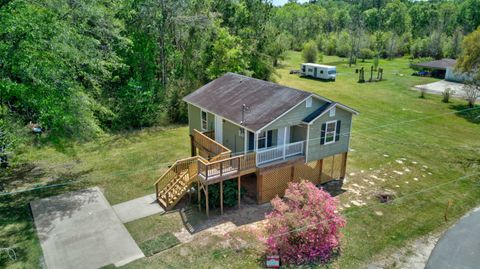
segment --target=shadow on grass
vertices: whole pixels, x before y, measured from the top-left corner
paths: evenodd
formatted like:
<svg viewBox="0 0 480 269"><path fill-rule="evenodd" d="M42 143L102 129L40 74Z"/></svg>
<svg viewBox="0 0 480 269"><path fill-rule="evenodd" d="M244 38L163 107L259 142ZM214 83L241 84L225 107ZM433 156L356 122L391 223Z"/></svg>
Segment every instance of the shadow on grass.
<svg viewBox="0 0 480 269"><path fill-rule="evenodd" d="M457 111L456 115L463 118L472 123L479 124L480 124L480 105L476 105L475 107L471 108L467 105L462 105L458 104L456 105L451 105L450 108Z"/></svg>
<svg viewBox="0 0 480 269"><path fill-rule="evenodd" d="M324 79L316 78L305 76L299 76L301 80L302 79L321 82L328 83L332 83L336 81L332 80L328 80Z"/></svg>

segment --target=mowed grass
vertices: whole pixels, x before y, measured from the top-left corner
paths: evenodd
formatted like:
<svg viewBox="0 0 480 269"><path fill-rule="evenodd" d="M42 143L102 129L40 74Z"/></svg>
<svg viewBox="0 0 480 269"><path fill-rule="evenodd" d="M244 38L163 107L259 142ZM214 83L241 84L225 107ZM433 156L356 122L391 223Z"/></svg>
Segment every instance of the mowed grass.
<svg viewBox="0 0 480 269"><path fill-rule="evenodd" d="M480 177L473 174L480 172L474 164L480 155L480 126L477 122L478 110L471 110L464 113L454 113L466 108L464 100L454 100L449 104L441 103L441 96L427 95L427 99L420 99L417 91L410 90L412 86L437 81L433 78L412 77L408 59L380 60L380 67L384 68L384 82L358 84L355 69L363 65L369 70L371 62L358 62L356 67L349 68L345 59L325 56L322 63L337 65L337 82L324 82L289 74L290 69L298 69L302 60L299 52L290 52L277 70L276 81L281 84L313 92L360 110L360 115L354 118L351 148L355 150L349 154L347 173L355 173L354 180L362 180L362 172L400 170L405 166L394 161L401 158L408 160L411 173L403 176L397 176L382 183L382 188L394 189L397 193L397 200L390 204L381 204L373 199L367 202L367 206L346 208L343 213L348 221L344 233L342 254L333 267L358 268L380 255L386 255L410 240L429 233L445 229L466 212L480 203ZM27 203L32 200L71 190L93 186L100 186L112 205L153 192L153 182L174 160L189 156L188 129L184 126L172 126L168 128L153 128L135 132L106 136L85 144L76 144L65 147L46 146L25 148L20 157L38 169L25 172L22 177L28 184L12 183L9 191L34 187L38 185L64 183L68 185L0 197L0 247L12 247L17 250L18 260L14 262L0 252L0 267L23 268L38 268L41 252ZM244 268L261 267L263 258L258 238L247 231L239 231L227 238L217 235L200 237L195 240L169 249L127 265L126 268L188 268L194 265L200 268ZM127 228L138 243L145 242L165 233L181 231L182 224L178 215L167 214L143 219L127 224ZM448 201L452 202L446 223L444 216ZM349 198L347 193L340 195L341 204L347 203ZM422 178L413 184L412 177ZM411 161L418 162L417 166L411 165ZM236 241L245 242L238 247ZM370 78L367 70L365 78ZM379 210L383 215L376 215Z"/></svg>

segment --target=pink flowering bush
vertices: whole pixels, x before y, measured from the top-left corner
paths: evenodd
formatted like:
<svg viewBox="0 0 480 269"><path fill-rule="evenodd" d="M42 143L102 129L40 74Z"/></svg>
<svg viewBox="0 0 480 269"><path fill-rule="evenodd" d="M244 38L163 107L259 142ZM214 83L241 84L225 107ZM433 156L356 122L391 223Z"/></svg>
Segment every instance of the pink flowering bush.
<svg viewBox="0 0 480 269"><path fill-rule="evenodd" d="M336 199L326 192L318 188L313 184L307 181L303 181L299 183L290 183L283 199L277 197L272 200L273 211L266 215L267 221L266 225L267 237L263 238L266 243L268 254L275 254L280 256L282 263L295 264L303 264L313 262L318 262L325 263L331 260L340 250L340 228L345 227L346 221L336 211Z"/></svg>

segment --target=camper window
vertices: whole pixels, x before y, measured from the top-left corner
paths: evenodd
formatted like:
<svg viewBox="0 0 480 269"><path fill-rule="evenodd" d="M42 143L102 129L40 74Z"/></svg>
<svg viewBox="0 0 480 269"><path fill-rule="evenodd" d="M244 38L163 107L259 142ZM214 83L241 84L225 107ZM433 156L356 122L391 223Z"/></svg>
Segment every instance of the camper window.
<svg viewBox="0 0 480 269"><path fill-rule="evenodd" d="M323 74L323 70L320 70L320 73Z"/></svg>
<svg viewBox="0 0 480 269"><path fill-rule="evenodd" d="M329 69L328 74L336 74L336 70L330 70Z"/></svg>

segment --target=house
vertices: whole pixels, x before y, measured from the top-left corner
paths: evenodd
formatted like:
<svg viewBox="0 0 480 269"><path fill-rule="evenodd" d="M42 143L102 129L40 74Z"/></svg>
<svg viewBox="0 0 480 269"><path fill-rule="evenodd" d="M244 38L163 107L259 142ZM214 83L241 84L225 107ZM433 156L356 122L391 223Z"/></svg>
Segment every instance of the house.
<svg viewBox="0 0 480 269"><path fill-rule="evenodd" d="M331 80L335 81L336 77L336 66L331 66L312 63L302 63L301 66L301 73L303 76L307 76L326 80Z"/></svg>
<svg viewBox="0 0 480 269"><path fill-rule="evenodd" d="M243 187L260 203L268 202L278 194L282 196L289 182L305 179L320 184L335 179L341 179L345 176L347 156L349 148L352 119L359 112L347 106L312 93L299 90L269 82L232 73L227 74L203 86L183 99L188 105L189 130L192 157L178 161L155 183L158 202L167 208L171 208L185 193L191 184L196 184L199 195L202 190L208 198L208 186L212 184L220 184L221 200L224 180L237 180L239 189ZM237 200L240 206L240 195ZM220 209L223 213L223 202ZM208 215L208 201L206 210Z"/></svg>
<svg viewBox="0 0 480 269"><path fill-rule="evenodd" d="M427 70L431 72L432 76L447 80L447 81L458 82L462 83L470 79L470 76L464 73L459 72L455 70L456 61L455 59L443 58L443 59L426 62L419 63L415 64L412 64L412 67L418 69Z"/></svg>

